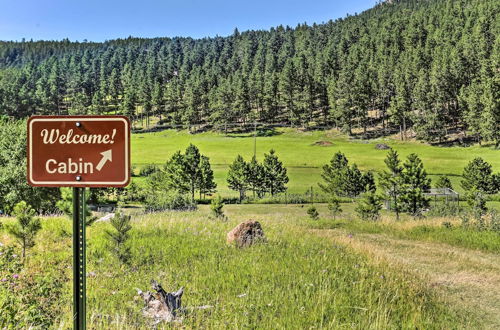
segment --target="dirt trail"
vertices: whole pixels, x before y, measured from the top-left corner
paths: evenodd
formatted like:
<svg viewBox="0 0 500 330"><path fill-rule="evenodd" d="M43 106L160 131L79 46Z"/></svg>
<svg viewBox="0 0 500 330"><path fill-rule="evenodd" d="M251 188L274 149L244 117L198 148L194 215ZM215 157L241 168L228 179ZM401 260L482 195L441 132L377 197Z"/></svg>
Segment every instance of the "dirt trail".
<svg viewBox="0 0 500 330"><path fill-rule="evenodd" d="M386 235L357 233L350 236L345 230L332 229L330 230L313 230L317 235L330 238L337 242L351 247L356 250L368 255L375 260L384 261L399 266L403 266L430 281L430 285L439 289L443 292L449 303L476 313L484 322L484 326L489 329L500 329L500 255L462 248L454 247L449 245L430 242L398 239Z"/></svg>

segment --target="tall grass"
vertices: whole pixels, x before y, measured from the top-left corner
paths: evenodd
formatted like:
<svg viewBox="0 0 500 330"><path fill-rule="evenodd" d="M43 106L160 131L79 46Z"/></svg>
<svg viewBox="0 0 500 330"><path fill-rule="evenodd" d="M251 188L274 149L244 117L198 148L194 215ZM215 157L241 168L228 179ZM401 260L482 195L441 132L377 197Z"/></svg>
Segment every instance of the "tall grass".
<svg viewBox="0 0 500 330"><path fill-rule="evenodd" d="M447 308L439 298L412 276L401 271L371 264L368 259L310 234L305 234L299 223L306 220L296 215L297 207L267 213L264 205L228 207L229 222L209 220L208 206L194 212L171 212L138 216L133 219L130 243L133 256L129 267L121 264L110 253L105 231L111 227L109 223L97 223L88 229L88 272L92 274L88 280L88 328L101 329L148 328L152 324L141 315L142 301L135 300L136 288L149 289L151 279L156 279L169 291L185 286L183 301L186 311L182 316L182 326L189 328L257 328L268 329L321 327L326 328L386 329L393 328L458 328L468 321L462 316ZM66 263L64 278L71 274L71 253L70 222L64 218L48 218L43 221L41 240L35 248L27 272L35 271L43 274L56 261ZM225 244L225 234L238 223L249 218L259 220L263 226L269 242L244 249L237 249ZM59 318L54 321L53 327L66 327L71 325L71 282L67 280L57 305ZM0 240L8 245L8 238L0 232ZM197 307L209 305L204 310Z"/></svg>

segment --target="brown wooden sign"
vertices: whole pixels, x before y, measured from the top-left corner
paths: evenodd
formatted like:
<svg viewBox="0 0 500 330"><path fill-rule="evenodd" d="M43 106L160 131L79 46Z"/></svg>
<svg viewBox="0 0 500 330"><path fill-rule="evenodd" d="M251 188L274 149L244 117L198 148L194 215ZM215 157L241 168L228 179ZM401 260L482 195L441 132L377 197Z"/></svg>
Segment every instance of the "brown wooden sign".
<svg viewBox="0 0 500 330"><path fill-rule="evenodd" d="M28 183L33 186L58 187L124 187L130 182L130 123L128 118L123 116L33 116L28 121L28 146L27 150L28 164Z"/></svg>

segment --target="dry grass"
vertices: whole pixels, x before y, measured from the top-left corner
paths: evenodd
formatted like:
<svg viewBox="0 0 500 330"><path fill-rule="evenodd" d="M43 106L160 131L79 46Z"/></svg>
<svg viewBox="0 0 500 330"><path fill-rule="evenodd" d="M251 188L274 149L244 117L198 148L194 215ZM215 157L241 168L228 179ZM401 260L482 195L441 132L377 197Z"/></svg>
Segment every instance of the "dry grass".
<svg viewBox="0 0 500 330"><path fill-rule="evenodd" d="M370 260L380 263L387 263L394 267L400 267L408 270L429 283L429 285L441 291L453 305L471 312L478 318L482 319L486 328L500 328L500 255L451 246L444 244L392 238L382 234L350 234L345 230L312 230L319 236L328 238L369 256ZM393 224L398 226L410 228L416 224L409 222Z"/></svg>

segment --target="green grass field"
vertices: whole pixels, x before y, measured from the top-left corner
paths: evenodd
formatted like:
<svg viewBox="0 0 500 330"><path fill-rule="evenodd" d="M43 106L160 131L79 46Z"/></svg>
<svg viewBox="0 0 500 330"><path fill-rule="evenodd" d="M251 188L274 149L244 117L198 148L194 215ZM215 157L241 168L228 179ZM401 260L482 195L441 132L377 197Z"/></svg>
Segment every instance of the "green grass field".
<svg viewBox="0 0 500 330"><path fill-rule="evenodd" d="M472 158L481 157L492 165L495 172L500 171L500 151L487 147L474 146L470 147L437 147L418 142L402 142L389 138L366 141L351 140L335 131L311 131L305 132L288 128L286 129L277 129L275 136L256 138L257 159L263 160L263 154L274 148L288 170L290 181L288 185L290 193L303 193L312 186L317 188L317 183L321 181L321 167L328 162L336 151L344 152L349 160L358 164L360 169L380 171L385 168L384 160L387 150L375 150L376 143L385 143L397 150L403 160L409 153L417 153L421 158L427 171L432 179L441 174L449 175L455 189L461 193L460 176L464 167ZM195 144L202 153L210 157L219 193L224 196L236 196L227 187L226 178L228 166L239 153L249 161L253 155L254 145L253 133L225 135L221 133L209 132L197 134L190 134L185 131L166 130L161 132L132 134L132 163L138 167L147 164L163 164L177 150L183 150L191 143ZM327 141L333 144L329 146L319 146L314 144L319 141Z"/></svg>
<svg viewBox="0 0 500 330"><path fill-rule="evenodd" d="M404 269L373 261L366 257L338 244L334 244L306 231L304 225L310 222L305 213L305 209L296 205L270 207L263 205L232 205L225 208L230 222L210 220L208 207L201 207L197 212L171 212L134 216L130 242L133 254L131 266L122 266L110 252L105 230L111 228L109 223L97 223L88 229L88 272L94 274L88 278L88 324L90 329L128 329L149 328L150 322L141 315L142 301L135 299L136 289L148 290L152 278L160 281L168 291L185 286L183 301L186 311L182 316L182 328L241 328L264 329L343 328L372 329L416 328L434 329L467 327L477 323L472 317L446 305L442 296ZM0 306L8 299L9 289L23 296L31 289L46 299L37 298L38 309L28 305L29 300L21 300L14 317L28 318L35 309L39 314L38 319L50 314L53 323L46 317L47 327L68 328L71 324L71 223L66 218L45 218L35 247L30 253L26 269L19 274L19 279L10 281L5 284L14 283L13 289L0 285ZM239 249L226 245L225 234L239 222L254 218L262 223L268 242L248 249ZM9 245L10 238L0 230L0 241ZM21 283L26 281L36 283L23 289ZM208 309L197 309L209 305Z"/></svg>

